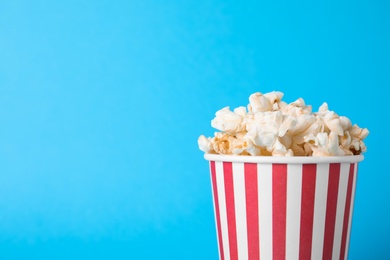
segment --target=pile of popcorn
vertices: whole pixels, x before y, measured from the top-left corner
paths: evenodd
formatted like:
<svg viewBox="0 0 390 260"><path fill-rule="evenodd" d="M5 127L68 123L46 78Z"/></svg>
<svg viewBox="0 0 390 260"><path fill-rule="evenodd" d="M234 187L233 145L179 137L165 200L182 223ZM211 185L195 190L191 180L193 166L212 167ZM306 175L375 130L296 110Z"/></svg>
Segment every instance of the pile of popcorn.
<svg viewBox="0 0 390 260"><path fill-rule="evenodd" d="M232 112L228 106L216 112L216 116L211 122L212 127L222 132L215 132L214 137L205 138L202 134L198 140L199 149L206 153L217 154L264 156L333 156L356 155L366 151L366 147L363 141L370 132L366 129L353 124L347 117L338 115L334 112L329 110L327 103L323 103L317 112L312 113L312 107L305 104L304 100L301 98L289 104L281 100L284 94L275 91L265 94L255 93L250 96L247 108L243 107L235 108Z"/></svg>

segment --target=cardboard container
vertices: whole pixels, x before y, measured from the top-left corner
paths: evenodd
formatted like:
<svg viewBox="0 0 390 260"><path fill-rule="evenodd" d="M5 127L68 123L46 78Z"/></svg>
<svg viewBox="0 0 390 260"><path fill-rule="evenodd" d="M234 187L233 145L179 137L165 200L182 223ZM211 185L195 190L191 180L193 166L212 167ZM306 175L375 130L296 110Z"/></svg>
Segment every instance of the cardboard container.
<svg viewBox="0 0 390 260"><path fill-rule="evenodd" d="M281 260L288 259L311 260L347 259L357 173L358 162L363 160L363 156L316 157L276 157L254 156L237 156L206 154L204 158L210 162L212 189L220 260Z"/></svg>

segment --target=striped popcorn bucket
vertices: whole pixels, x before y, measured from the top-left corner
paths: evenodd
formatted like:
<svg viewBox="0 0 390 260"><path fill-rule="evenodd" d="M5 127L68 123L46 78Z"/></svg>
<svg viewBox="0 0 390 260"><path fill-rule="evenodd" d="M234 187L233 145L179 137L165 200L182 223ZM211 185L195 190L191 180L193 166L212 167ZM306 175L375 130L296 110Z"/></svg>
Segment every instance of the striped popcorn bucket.
<svg viewBox="0 0 390 260"><path fill-rule="evenodd" d="M281 157L237 156L206 154L204 158L210 162L211 180L220 260L292 260L347 259L357 173L357 165L359 161L363 160L363 156L320 157Z"/></svg>

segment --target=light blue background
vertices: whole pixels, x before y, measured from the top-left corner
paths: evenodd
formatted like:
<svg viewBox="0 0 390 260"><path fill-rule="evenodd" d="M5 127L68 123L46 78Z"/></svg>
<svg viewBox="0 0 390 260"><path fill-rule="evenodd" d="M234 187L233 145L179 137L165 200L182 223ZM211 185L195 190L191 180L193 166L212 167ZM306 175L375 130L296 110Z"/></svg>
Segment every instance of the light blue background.
<svg viewBox="0 0 390 260"><path fill-rule="evenodd" d="M283 91L288 103L302 96L316 110L325 100L338 114L349 116L353 122L370 129L365 160L360 166L349 259L390 259L389 225L389 128L383 123L388 121L390 74L390 4L386 1L210 1L0 1L0 260L17 259L217 259L217 247L208 166L197 146L197 139L200 134L213 135L210 121L218 109L228 105L235 107L248 104L248 95L254 92Z"/></svg>

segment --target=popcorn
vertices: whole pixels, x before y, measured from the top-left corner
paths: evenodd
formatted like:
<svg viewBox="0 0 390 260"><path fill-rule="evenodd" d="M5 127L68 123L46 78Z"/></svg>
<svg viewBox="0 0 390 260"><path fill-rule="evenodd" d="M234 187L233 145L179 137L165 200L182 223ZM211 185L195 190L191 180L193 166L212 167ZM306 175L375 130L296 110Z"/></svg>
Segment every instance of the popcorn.
<svg viewBox="0 0 390 260"><path fill-rule="evenodd" d="M312 134L310 134L304 138L305 141L309 146L312 151L312 156L336 156L345 155L344 151L340 148L339 143L338 135L334 132L331 132L328 136L328 133L324 132L320 133L319 133L315 136Z"/></svg>
<svg viewBox="0 0 390 260"><path fill-rule="evenodd" d="M285 146L278 140L277 139L273 146L272 155L275 156L293 156L293 151L290 149L287 150Z"/></svg>
<svg viewBox="0 0 390 260"><path fill-rule="evenodd" d="M256 112L263 112L270 111L272 110L272 106L270 100L265 96L258 92L253 94L249 97L249 101L250 103L248 106L248 110L255 113Z"/></svg>
<svg viewBox="0 0 390 260"><path fill-rule="evenodd" d="M243 111L239 108L235 109L235 112L230 111L230 107L226 107L216 112L216 116L211 122L212 127L213 127L221 131L229 133L239 132L245 130L245 126L242 121L243 121L243 117L245 117L245 111Z"/></svg>
<svg viewBox="0 0 390 260"><path fill-rule="evenodd" d="M237 107L232 112L228 106L216 112L215 117L211 122L211 126L222 132L216 132L213 137L200 136L198 140L199 149L206 153L255 156L333 156L356 155L366 152L366 147L363 141L369 133L366 128L362 129L357 124L353 125L347 117L337 115L334 111L330 111L327 103L323 103L317 112L312 113L312 106L306 105L302 97L289 104L281 100L284 94L280 92L275 91L263 94L259 92L250 95L248 107Z"/></svg>
<svg viewBox="0 0 390 260"><path fill-rule="evenodd" d="M248 137L244 136L242 138L236 137L236 138L233 143L233 147L232 153L236 155L242 155L246 154L255 156L260 154L261 153L259 148L255 146L251 140Z"/></svg>
<svg viewBox="0 0 390 260"><path fill-rule="evenodd" d="M269 111L265 112L256 112L253 116L247 117L246 123L247 135L255 145L259 146L264 147L269 151L271 151L274 144L278 136L278 130L283 121L283 116L280 111L272 112Z"/></svg>
<svg viewBox="0 0 390 260"><path fill-rule="evenodd" d="M329 131L334 132L341 136L342 136L344 131L343 128L341 124L340 117L332 111L330 111L329 112L327 103L322 103L324 104L320 107L318 115L324 123L325 125L329 130Z"/></svg>
<svg viewBox="0 0 390 260"><path fill-rule="evenodd" d="M282 92L272 91L274 92L267 93L263 95L269 100L271 104L273 104L281 102L281 100L284 95Z"/></svg>
<svg viewBox="0 0 390 260"><path fill-rule="evenodd" d="M310 106L306 106L304 100L301 98L299 98L299 99L294 102L293 102L286 106L282 109L283 114L285 114L295 116L299 116L305 114L310 114L312 109L312 107Z"/></svg>
<svg viewBox="0 0 390 260"><path fill-rule="evenodd" d="M214 151L212 142L211 141L210 142L211 138L207 138L203 135L201 135L198 139L198 143L199 149L205 152L206 153L213 153L213 151Z"/></svg>
<svg viewBox="0 0 390 260"><path fill-rule="evenodd" d="M232 144L234 141L234 137L226 133L215 133L215 137L212 140L213 149L216 153L223 154L231 154L233 149L233 145Z"/></svg>

